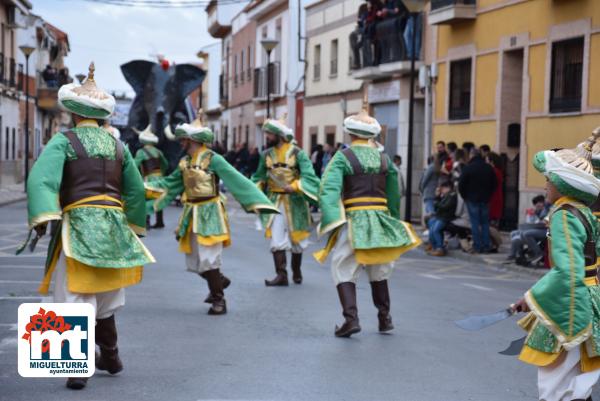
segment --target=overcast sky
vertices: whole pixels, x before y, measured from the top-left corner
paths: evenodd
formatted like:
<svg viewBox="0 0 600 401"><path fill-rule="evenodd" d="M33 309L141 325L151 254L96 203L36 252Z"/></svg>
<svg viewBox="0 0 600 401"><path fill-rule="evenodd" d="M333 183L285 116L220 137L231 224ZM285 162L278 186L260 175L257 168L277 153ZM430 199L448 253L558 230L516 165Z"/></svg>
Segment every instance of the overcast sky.
<svg viewBox="0 0 600 401"><path fill-rule="evenodd" d="M85 73L91 60L96 64L96 82L104 89L132 94L132 90L121 74L119 66L128 61L136 59L146 59L156 61L155 54L164 54L168 60L180 63L200 61L195 55L200 48L217 41L207 33L205 8L180 9L158 9L104 5L80 0L32 0L33 12L68 34L72 50L65 61L73 77L79 73Z"/></svg>

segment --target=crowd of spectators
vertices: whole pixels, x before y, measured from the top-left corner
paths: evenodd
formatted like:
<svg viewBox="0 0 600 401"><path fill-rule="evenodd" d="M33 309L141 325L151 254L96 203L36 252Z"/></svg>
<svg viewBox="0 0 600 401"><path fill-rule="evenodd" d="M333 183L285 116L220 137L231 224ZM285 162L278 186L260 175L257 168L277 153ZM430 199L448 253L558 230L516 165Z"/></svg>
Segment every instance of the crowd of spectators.
<svg viewBox="0 0 600 401"><path fill-rule="evenodd" d="M42 78L48 88L57 88L61 86L72 82L72 78L70 77L68 68L65 67L58 70L50 65L46 65L45 69L42 72Z"/></svg>
<svg viewBox="0 0 600 401"><path fill-rule="evenodd" d="M402 0L368 0L360 5L357 17L357 26L350 36L350 42L353 53L353 69L395 61L410 59L412 54L412 39L415 34L415 58L418 59L421 45L421 16L417 14L411 14Z"/></svg>
<svg viewBox="0 0 600 401"><path fill-rule="evenodd" d="M497 252L501 240L498 232L498 228L504 209L503 179L504 175L502 158L491 150L487 144L476 147L472 142L465 142L460 149L456 143L439 141L436 145L436 152L432 155L420 181L419 188L423 198L425 221L428 229L429 241L427 248L428 252L436 257L447 254L443 238L445 230L458 235L462 249L471 253L486 253Z"/></svg>
<svg viewBox="0 0 600 401"><path fill-rule="evenodd" d="M260 158L260 152L258 148L254 147L250 150L247 143L240 143L234 148L227 150L224 145L218 141L213 144L212 149L216 152L221 155L233 166L239 171L246 176L249 177L257 170Z"/></svg>

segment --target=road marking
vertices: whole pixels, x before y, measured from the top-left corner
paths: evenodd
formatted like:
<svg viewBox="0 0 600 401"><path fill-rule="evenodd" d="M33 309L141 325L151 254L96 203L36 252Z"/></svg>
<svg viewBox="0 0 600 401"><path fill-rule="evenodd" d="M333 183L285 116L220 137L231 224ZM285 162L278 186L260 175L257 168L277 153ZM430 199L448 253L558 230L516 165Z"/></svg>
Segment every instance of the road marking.
<svg viewBox="0 0 600 401"><path fill-rule="evenodd" d="M423 273L419 275L423 277L439 280L442 280L442 278L438 276L431 274Z"/></svg>
<svg viewBox="0 0 600 401"><path fill-rule="evenodd" d="M463 269L466 267L464 266L451 266L449 267L435 270L436 275L437 274L441 273L445 273L457 270Z"/></svg>
<svg viewBox="0 0 600 401"><path fill-rule="evenodd" d="M39 280L0 280L0 284L39 284Z"/></svg>
<svg viewBox="0 0 600 401"><path fill-rule="evenodd" d="M8 296L9 297L3 296L5 297L0 296L0 301L5 300L41 300L44 298L40 296L16 296L12 297Z"/></svg>
<svg viewBox="0 0 600 401"><path fill-rule="evenodd" d="M460 283L464 286L470 287L476 289L483 291L492 291L494 290L488 287L482 286L481 286L473 284L465 283Z"/></svg>

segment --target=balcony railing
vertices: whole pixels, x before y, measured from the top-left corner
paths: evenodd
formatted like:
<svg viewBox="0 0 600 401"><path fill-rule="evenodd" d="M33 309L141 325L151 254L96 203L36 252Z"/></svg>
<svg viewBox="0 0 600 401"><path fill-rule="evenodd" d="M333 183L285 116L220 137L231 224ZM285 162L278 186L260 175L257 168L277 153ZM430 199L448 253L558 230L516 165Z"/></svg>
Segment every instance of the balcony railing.
<svg viewBox="0 0 600 401"><path fill-rule="evenodd" d="M330 75L332 76L336 76L338 72L338 60L336 59L332 59L330 62Z"/></svg>
<svg viewBox="0 0 600 401"><path fill-rule="evenodd" d="M228 97L228 82L227 77L223 74L222 73L219 77L219 94L220 104L225 107L227 107Z"/></svg>
<svg viewBox="0 0 600 401"><path fill-rule="evenodd" d="M418 62L421 57L422 14L412 14L407 16L393 17L359 27L351 33L349 39L350 43L353 75L360 79L370 78L380 75L404 73L408 72L409 63L406 63L411 60L413 35L415 44L415 58ZM362 70L369 70L368 74Z"/></svg>
<svg viewBox="0 0 600 401"><path fill-rule="evenodd" d="M14 87L16 87L16 63L14 58L10 58L9 65L9 86Z"/></svg>
<svg viewBox="0 0 600 401"><path fill-rule="evenodd" d="M428 19L430 25L445 24L450 24L455 22L467 20L476 18L476 0L431 0L431 10Z"/></svg>
<svg viewBox="0 0 600 401"><path fill-rule="evenodd" d="M253 71L251 67L248 67L247 72L247 79L249 83L252 79L252 71Z"/></svg>
<svg viewBox="0 0 600 401"><path fill-rule="evenodd" d="M267 74L267 67L262 67L254 69L254 87L253 96L254 98L263 99L267 97L267 79L271 95L280 95L280 66L278 62L274 62L269 65L270 68Z"/></svg>
<svg viewBox="0 0 600 401"><path fill-rule="evenodd" d="M23 64L18 64L17 69L17 90L20 91L24 91L25 87L24 81L26 78L24 74L24 68Z"/></svg>
<svg viewBox="0 0 600 401"><path fill-rule="evenodd" d="M4 84L5 82L5 75L6 71L5 66L5 61L4 54L0 52L0 83Z"/></svg>
<svg viewBox="0 0 600 401"><path fill-rule="evenodd" d="M431 11L432 11L449 6L456 5L476 5L476 0L432 0L431 3Z"/></svg>

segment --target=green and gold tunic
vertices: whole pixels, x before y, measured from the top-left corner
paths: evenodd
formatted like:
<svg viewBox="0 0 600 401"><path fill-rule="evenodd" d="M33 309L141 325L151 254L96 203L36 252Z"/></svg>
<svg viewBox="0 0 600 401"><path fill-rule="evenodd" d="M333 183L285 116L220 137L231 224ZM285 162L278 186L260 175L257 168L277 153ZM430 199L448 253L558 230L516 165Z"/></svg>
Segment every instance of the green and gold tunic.
<svg viewBox="0 0 600 401"><path fill-rule="evenodd" d="M309 237L312 220L309 201L315 204L319 201L317 197L319 185L319 179L315 174L312 164L306 153L298 147L290 143L284 143L279 147L273 147L266 150L261 154L258 168L251 180L262 190L266 191L268 198L279 208L283 205L290 230L292 243L296 244ZM271 238L271 232L270 228L274 217L270 215L262 215L261 219L266 231L266 237ZM296 192L288 194L282 189L283 185L290 185Z"/></svg>
<svg viewBox="0 0 600 401"><path fill-rule="evenodd" d="M397 171L387 155L382 154L365 139L359 139L352 142L351 149L362 166L364 173L371 174L380 173L382 156L388 158L386 180L386 198L358 198L344 202L342 198L345 176L353 175L353 168L343 152L338 151L328 164L321 180L319 199L322 216L319 226L319 235L331 233L326 248L314 254L317 260L323 263L334 246L341 227L348 224L349 237L357 262L365 265L388 263L396 259L403 253L419 245L421 241L414 231L411 225L399 219L399 204L400 200L398 184ZM376 206L352 206L358 203L380 203Z"/></svg>
<svg viewBox="0 0 600 401"><path fill-rule="evenodd" d="M135 157L135 161L136 165L143 177L146 182L154 179L154 178L163 176L167 173L168 167L168 162L161 150L150 144L147 144L137 151ZM150 160L158 160L160 165L152 171L142 171L144 163Z"/></svg>
<svg viewBox="0 0 600 401"><path fill-rule="evenodd" d="M49 142L31 170L27 184L29 224L31 228L52 220L63 220L51 241L46 268L47 273L40 289L41 293L47 293L50 278L62 249L66 257L69 291L83 293L94 293L107 291L135 284L141 280L143 265L155 261L136 234L145 234L145 201L143 180L128 149L123 148L122 181L122 202L115 201L122 206L104 206L89 204L96 200L104 200L101 195L88 199L84 199L62 208L59 199L65 161L77 159L76 153L65 135L57 133ZM115 139L92 120L84 120L73 130L90 158L101 158L112 160L116 158Z"/></svg>
<svg viewBox="0 0 600 401"><path fill-rule="evenodd" d="M599 239L600 232L597 220L588 207L572 198L564 197L557 201L550 212L549 239L551 270L526 293L525 299L532 312L519 321L519 325L527 331L528 335L520 357L522 361L538 366L547 366L557 359L561 352L581 346L581 369L585 372L600 369L600 290L595 272L597 265L585 266L583 249L588 236L584 225L573 213L560 207L565 204L569 204L577 208L589 222L592 229L593 239L596 243L596 253L600 255Z"/></svg>
<svg viewBox="0 0 600 401"><path fill-rule="evenodd" d="M218 194L218 178L222 180L234 197L242 206L246 212L265 213L277 213L277 210L265 195L249 180L228 163L223 157L203 145L193 157L187 156L183 157L178 166L169 176L156 179L146 184L147 188L161 194L157 199L149 203L152 210L157 211L167 206L176 196L183 194L182 199L184 207L175 234L179 238L180 252L191 253L190 238L192 233L196 235L198 244L209 246L221 243L227 247L231 242L229 226L225 206L225 197ZM195 171L195 177L188 175L190 170Z"/></svg>

